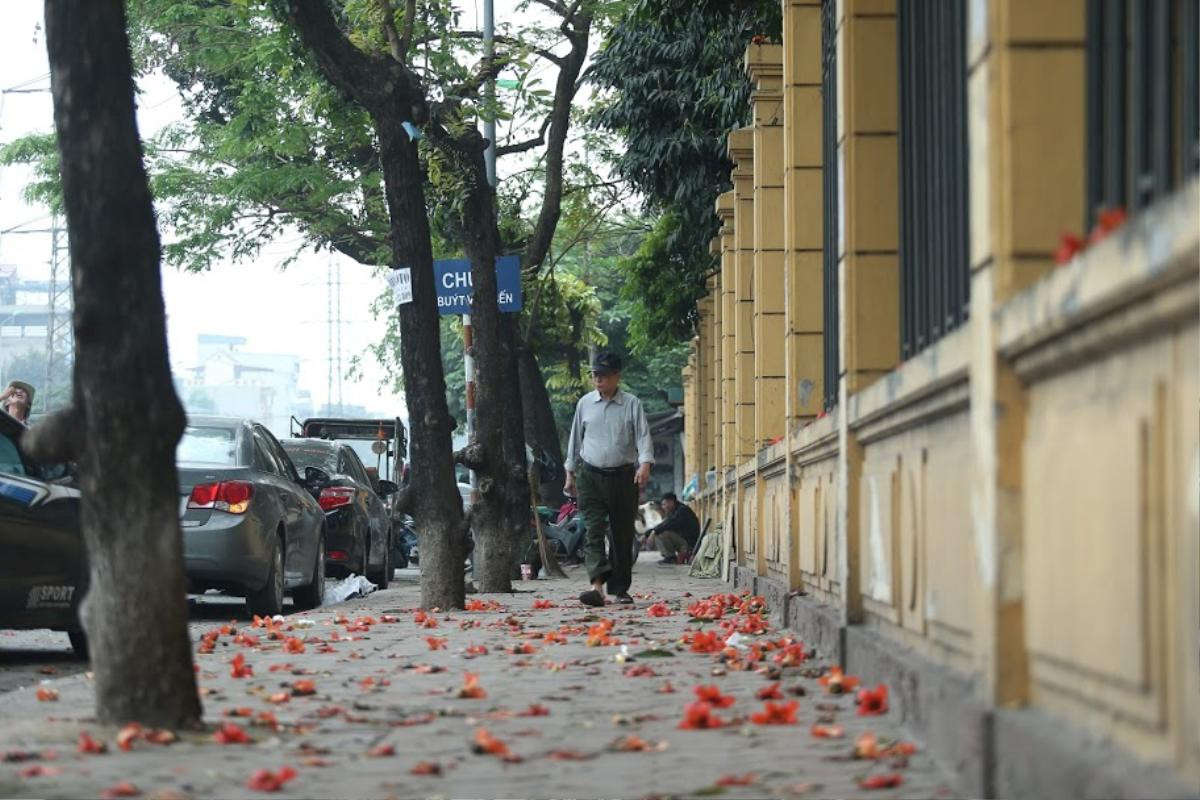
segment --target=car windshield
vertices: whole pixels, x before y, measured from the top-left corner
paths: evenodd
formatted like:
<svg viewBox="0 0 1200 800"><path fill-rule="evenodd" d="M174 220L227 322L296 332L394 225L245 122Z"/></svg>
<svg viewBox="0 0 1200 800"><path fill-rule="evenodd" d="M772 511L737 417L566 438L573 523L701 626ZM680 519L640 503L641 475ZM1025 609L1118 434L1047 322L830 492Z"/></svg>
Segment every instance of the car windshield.
<svg viewBox="0 0 1200 800"><path fill-rule="evenodd" d="M16 442L8 434L0 434L0 472L17 475L26 475L27 471L19 452Z"/></svg>
<svg viewBox="0 0 1200 800"><path fill-rule="evenodd" d="M298 471L302 471L309 466L316 467L332 474L338 473L338 461L336 451L329 448L295 443L283 442L283 446L287 454L292 460Z"/></svg>
<svg viewBox="0 0 1200 800"><path fill-rule="evenodd" d="M230 466L237 465L236 431L230 428L193 426L189 425L185 430L177 448L177 462Z"/></svg>

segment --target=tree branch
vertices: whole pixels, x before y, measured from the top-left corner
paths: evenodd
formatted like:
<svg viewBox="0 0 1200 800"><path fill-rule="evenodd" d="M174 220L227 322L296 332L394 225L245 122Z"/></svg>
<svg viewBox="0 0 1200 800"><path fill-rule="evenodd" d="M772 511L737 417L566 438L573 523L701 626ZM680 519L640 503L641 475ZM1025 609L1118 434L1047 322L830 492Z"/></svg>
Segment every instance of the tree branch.
<svg viewBox="0 0 1200 800"><path fill-rule="evenodd" d="M388 42L390 55L398 63L404 64L406 59L407 43L400 36L395 26L394 11L391 0L377 0L377 4L382 15L382 25ZM409 20L406 16L406 26Z"/></svg>
<svg viewBox="0 0 1200 800"><path fill-rule="evenodd" d="M407 0L405 10L404 28L400 44L402 53L406 56L411 46L413 37L416 13L416 0Z"/></svg>
<svg viewBox="0 0 1200 800"><path fill-rule="evenodd" d="M496 152L497 157L524 152L545 144L545 137L552 120L552 116L547 116L543 122L537 137L521 142L497 147Z"/></svg>
<svg viewBox="0 0 1200 800"><path fill-rule="evenodd" d="M565 58L546 48L536 47L529 47L530 51L561 68L565 63ZM506 35L498 34L493 37L496 43L512 47L528 47L527 43ZM470 39L482 39L482 31L459 31L449 35L457 38Z"/></svg>

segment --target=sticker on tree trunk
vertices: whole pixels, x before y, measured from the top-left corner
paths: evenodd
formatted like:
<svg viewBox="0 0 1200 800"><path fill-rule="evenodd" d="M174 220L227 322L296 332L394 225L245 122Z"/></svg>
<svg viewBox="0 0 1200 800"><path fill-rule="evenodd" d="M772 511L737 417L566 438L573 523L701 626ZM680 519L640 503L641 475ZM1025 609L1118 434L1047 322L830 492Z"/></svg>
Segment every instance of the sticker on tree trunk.
<svg viewBox="0 0 1200 800"><path fill-rule="evenodd" d="M411 268L399 268L390 271L387 276L387 280L392 289L395 306L399 306L413 301Z"/></svg>

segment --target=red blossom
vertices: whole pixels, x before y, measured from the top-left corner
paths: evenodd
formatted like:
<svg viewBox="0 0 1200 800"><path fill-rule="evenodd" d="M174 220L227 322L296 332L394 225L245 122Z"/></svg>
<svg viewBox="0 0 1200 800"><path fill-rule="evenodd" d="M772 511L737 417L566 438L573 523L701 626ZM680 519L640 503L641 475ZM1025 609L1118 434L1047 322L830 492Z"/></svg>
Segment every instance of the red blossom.
<svg viewBox="0 0 1200 800"><path fill-rule="evenodd" d="M796 723L796 716L800 702L793 700L786 703L776 703L769 701L765 702L763 710L752 714L750 719L754 724L765 725L791 725Z"/></svg>
<svg viewBox="0 0 1200 800"><path fill-rule="evenodd" d="M748 786L756 783L756 775L752 772L741 775L730 774L721 776L716 782L717 786L727 787Z"/></svg>
<svg viewBox="0 0 1200 800"><path fill-rule="evenodd" d="M713 713L713 706L703 701L698 701L689 704L685 709L685 718L678 724L678 729L692 730L713 729L722 727L727 723Z"/></svg>
<svg viewBox="0 0 1200 800"><path fill-rule="evenodd" d="M518 713L518 716L523 717L535 717L546 716L550 714L550 710L546 707L539 704L532 704L524 710Z"/></svg>
<svg viewBox="0 0 1200 800"><path fill-rule="evenodd" d="M305 652L305 645L303 641L296 637L287 637L284 641L284 651L290 654L296 654Z"/></svg>
<svg viewBox="0 0 1200 800"><path fill-rule="evenodd" d="M253 741L243 728L235 723L231 722L226 722L220 726L213 736L214 740L219 744L225 745L232 744L245 744Z"/></svg>
<svg viewBox="0 0 1200 800"><path fill-rule="evenodd" d="M888 690L886 685L880 684L873 689L861 688L857 694L858 712L859 716L867 716L880 715L886 713L888 709Z"/></svg>
<svg viewBox="0 0 1200 800"><path fill-rule="evenodd" d="M510 751L506 743L492 735L486 728L478 728L475 732L473 740L473 749L478 754L494 755L503 757L509 755Z"/></svg>
<svg viewBox="0 0 1200 800"><path fill-rule="evenodd" d="M546 599L535 599L532 608L537 609L551 609L556 607L556 604L550 600Z"/></svg>
<svg viewBox="0 0 1200 800"><path fill-rule="evenodd" d="M278 791L286 784L295 778L297 773L292 767L284 766L276 772L266 769L260 769L254 772L246 784L248 788L259 791L272 792Z"/></svg>
<svg viewBox="0 0 1200 800"><path fill-rule="evenodd" d="M458 690L457 697L465 699L481 699L486 698L487 694L485 690L477 684L479 677L477 673L465 672L463 686Z"/></svg>
<svg viewBox="0 0 1200 800"><path fill-rule="evenodd" d="M231 676L234 678L241 678L250 677L254 675L253 667L246 663L244 654L239 653L230 661L231 669Z"/></svg>
<svg viewBox="0 0 1200 800"><path fill-rule="evenodd" d="M1070 262L1078 253L1084 249L1085 243L1077 236L1070 232L1064 231L1060 233L1059 245L1055 252L1054 260L1057 265L1062 265Z"/></svg>
<svg viewBox="0 0 1200 800"><path fill-rule="evenodd" d="M830 694L842 694L852 691L858 686L860 682L859 678L853 676L845 675L840 667L835 666L830 668L828 673L818 679L818 683Z"/></svg>
<svg viewBox="0 0 1200 800"><path fill-rule="evenodd" d="M314 681L309 679L296 680L292 685L292 696L306 696L316 694L316 686Z"/></svg>
<svg viewBox="0 0 1200 800"><path fill-rule="evenodd" d="M426 636L425 640L428 646L429 650L433 651L445 649L448 640L444 637Z"/></svg>
<svg viewBox="0 0 1200 800"><path fill-rule="evenodd" d="M763 700L782 700L783 696L781 691L779 682L774 682L760 689L756 693L756 699Z"/></svg>
<svg viewBox="0 0 1200 800"><path fill-rule="evenodd" d="M886 774L876 774L858 779L858 784L860 788L872 790L876 789L891 788L900 786L903 782L903 776L898 773L890 773Z"/></svg>
<svg viewBox="0 0 1200 800"><path fill-rule="evenodd" d="M59 700L59 693L54 689L46 687L39 687L36 692L36 697L39 702L53 702Z"/></svg>
<svg viewBox="0 0 1200 800"><path fill-rule="evenodd" d="M121 781L105 789L100 794L101 800L111 800L115 798L130 797L140 796L141 792L135 785L127 781Z"/></svg>
<svg viewBox="0 0 1200 800"><path fill-rule="evenodd" d="M694 687L693 691L701 702L707 703L715 708L726 708L733 704L736 700L731 696L722 694L717 686L700 686Z"/></svg>
<svg viewBox="0 0 1200 800"><path fill-rule="evenodd" d="M82 754L102 754L107 752L107 745L92 738L88 732L81 732L78 738L77 751Z"/></svg>
<svg viewBox="0 0 1200 800"><path fill-rule="evenodd" d="M666 617L674 614L665 602L656 602L648 607L647 612L648 616L655 617Z"/></svg>
<svg viewBox="0 0 1200 800"><path fill-rule="evenodd" d="M427 775L440 776L444 773L441 765L435 762L424 761L420 761L409 770L410 774L417 775Z"/></svg>
<svg viewBox="0 0 1200 800"><path fill-rule="evenodd" d="M843 738L845 734L844 728L840 725L815 724L809 729L814 738Z"/></svg>
<svg viewBox="0 0 1200 800"><path fill-rule="evenodd" d="M383 743L385 744L379 744L368 751L368 757L376 758L383 757L390 757L395 755L395 747L391 744Z"/></svg>

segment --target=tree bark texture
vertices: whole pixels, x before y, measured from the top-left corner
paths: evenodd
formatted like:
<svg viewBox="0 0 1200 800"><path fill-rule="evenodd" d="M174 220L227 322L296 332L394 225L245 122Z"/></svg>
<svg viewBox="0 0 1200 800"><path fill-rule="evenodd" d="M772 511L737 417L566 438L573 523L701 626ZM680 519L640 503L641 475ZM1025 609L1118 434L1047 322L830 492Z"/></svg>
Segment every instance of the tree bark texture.
<svg viewBox="0 0 1200 800"><path fill-rule="evenodd" d="M358 49L338 27L327 0L286 0L286 15L328 81L363 105L371 115L378 135L395 268L411 268L413 300L398 310L402 366L410 424L410 455L415 518L421 555L422 605L427 608L461 608L465 601L464 561L467 551L466 528L452 460L451 434L454 424L447 408L429 226L417 147L402 127L403 121L423 122L427 106L414 78L395 60L372 56Z"/></svg>
<svg viewBox="0 0 1200 800"><path fill-rule="evenodd" d="M520 389L518 360L516 341L518 325L515 314L501 314L501 328L507 360L503 370L505 375L502 385L504 411L503 428L503 450L509 473L508 519L513 546L510 573L512 579L520 576L520 561L530 541L531 498L529 488L523 401Z"/></svg>
<svg viewBox="0 0 1200 800"><path fill-rule="evenodd" d="M123 4L120 0L45 0L45 22L73 277L75 353L73 403L83 428L76 433L84 443L78 465L82 491L81 524L90 567L90 588L80 613L90 646L98 721L109 723L137 722L176 729L198 725L202 715L191 655L179 516L175 450L186 420L170 376L160 272L160 246L135 118L132 73Z"/></svg>
<svg viewBox="0 0 1200 800"><path fill-rule="evenodd" d="M544 378L535 355L525 342L518 339L517 345L518 379L524 412L525 437L536 448L541 449L558 467L553 475L542 474L539 491L542 501L553 506L562 502L562 492L565 476L562 469L563 455L561 440Z"/></svg>

